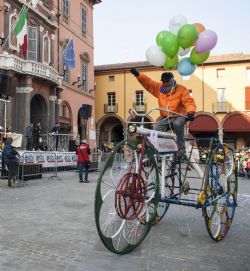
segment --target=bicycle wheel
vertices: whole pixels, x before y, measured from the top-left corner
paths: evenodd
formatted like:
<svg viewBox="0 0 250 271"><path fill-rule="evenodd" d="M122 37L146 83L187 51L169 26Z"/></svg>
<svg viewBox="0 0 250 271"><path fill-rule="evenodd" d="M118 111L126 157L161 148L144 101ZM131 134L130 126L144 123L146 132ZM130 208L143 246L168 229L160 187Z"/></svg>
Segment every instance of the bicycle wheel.
<svg viewBox="0 0 250 271"><path fill-rule="evenodd" d="M153 154L153 150L147 145L144 149L138 140L125 140L117 145L109 157L98 180L95 196L95 220L98 233L104 245L111 251L118 254L125 254L133 250L141 243L148 233L152 225L158 205L159 189L159 180L157 168Z"/></svg>
<svg viewBox="0 0 250 271"><path fill-rule="evenodd" d="M233 151L227 144L223 143L223 147L225 156L225 173L228 178L233 172L234 168L234 153Z"/></svg>
<svg viewBox="0 0 250 271"><path fill-rule="evenodd" d="M175 176L173 170L173 163L172 159L167 159L166 161L165 188L164 195L161 195L161 191L162 191L160 182L160 198L157 210L157 213L154 221L154 225L159 223L163 218L168 210L170 203L163 201L171 197L174 193ZM160 173L160 178L161 176L161 171Z"/></svg>
<svg viewBox="0 0 250 271"><path fill-rule="evenodd" d="M228 169L226 164L228 160L227 155L225 151L223 145L223 148L216 147L212 152L207 166L206 172L205 189L205 193L206 201L203 210L207 230L210 236L213 240L218 241L222 240L226 235L229 229L232 222L235 210L236 204L236 197L235 191L237 191L237 179L235 180L233 176L237 177L236 176L234 171L227 177L227 171ZM229 192L232 190L234 191L233 193Z"/></svg>

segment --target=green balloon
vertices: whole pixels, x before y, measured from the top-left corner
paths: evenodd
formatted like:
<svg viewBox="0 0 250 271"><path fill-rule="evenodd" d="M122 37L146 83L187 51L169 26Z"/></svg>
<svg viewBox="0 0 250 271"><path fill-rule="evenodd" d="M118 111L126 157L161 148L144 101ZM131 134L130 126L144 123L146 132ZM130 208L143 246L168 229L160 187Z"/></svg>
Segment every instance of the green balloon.
<svg viewBox="0 0 250 271"><path fill-rule="evenodd" d="M166 60L164 64L164 67L167 69L175 69L177 67L178 61L178 55L177 55L173 58L168 57L170 56L166 56Z"/></svg>
<svg viewBox="0 0 250 271"><path fill-rule="evenodd" d="M164 34L164 36L161 41L161 46L164 53L168 56L172 58L176 55L179 49L179 42L177 36L168 31L165 32L168 32Z"/></svg>
<svg viewBox="0 0 250 271"><path fill-rule="evenodd" d="M178 37L180 46L184 49L186 49L194 44L198 37L198 33L194 25L190 24L184 24L179 30L177 35Z"/></svg>
<svg viewBox="0 0 250 271"><path fill-rule="evenodd" d="M190 54L190 60L192 64L201 64L203 63L209 58L210 52L198 53L196 52L195 48L193 48Z"/></svg>
<svg viewBox="0 0 250 271"><path fill-rule="evenodd" d="M162 39L166 36L164 35L167 35L168 31L162 31L158 33L156 37L156 42L158 46L161 46L162 43Z"/></svg>

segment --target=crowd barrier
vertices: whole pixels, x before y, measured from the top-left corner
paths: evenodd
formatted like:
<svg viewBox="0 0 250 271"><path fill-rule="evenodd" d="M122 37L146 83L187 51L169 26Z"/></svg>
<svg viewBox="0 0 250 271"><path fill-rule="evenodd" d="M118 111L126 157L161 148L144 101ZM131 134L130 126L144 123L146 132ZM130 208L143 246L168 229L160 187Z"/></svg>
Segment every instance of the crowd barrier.
<svg viewBox="0 0 250 271"><path fill-rule="evenodd" d="M17 168L17 175L20 183L23 183L28 180L33 179L37 179L42 178L42 175L45 174L49 175L49 179L57 178L60 179L58 176L58 172L67 171L77 171L77 155L73 152L39 151L19 151L20 156L18 161ZM95 152L90 154L91 166L90 171L96 171L98 172L102 170L108 157L110 153ZM8 179L8 172L6 166L2 166L1 152L0 155L0 179Z"/></svg>

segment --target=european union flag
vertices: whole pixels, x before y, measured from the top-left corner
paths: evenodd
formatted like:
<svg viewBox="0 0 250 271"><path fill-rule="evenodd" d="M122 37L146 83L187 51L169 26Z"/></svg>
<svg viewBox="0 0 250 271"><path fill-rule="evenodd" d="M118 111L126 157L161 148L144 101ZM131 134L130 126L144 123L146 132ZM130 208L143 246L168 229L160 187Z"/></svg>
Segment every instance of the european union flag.
<svg viewBox="0 0 250 271"><path fill-rule="evenodd" d="M70 69L75 67L75 56L73 43L73 39L71 39L68 43L68 44L63 53L63 64L65 65Z"/></svg>

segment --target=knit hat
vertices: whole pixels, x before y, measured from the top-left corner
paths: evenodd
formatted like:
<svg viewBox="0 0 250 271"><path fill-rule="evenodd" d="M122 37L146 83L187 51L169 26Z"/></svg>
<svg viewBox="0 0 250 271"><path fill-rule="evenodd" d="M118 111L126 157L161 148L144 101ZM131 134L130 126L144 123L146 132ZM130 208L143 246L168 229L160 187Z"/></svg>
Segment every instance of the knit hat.
<svg viewBox="0 0 250 271"><path fill-rule="evenodd" d="M166 73L162 73L161 77L161 81L164 83L169 82L172 78L173 80L174 76L173 73L169 72L164 72Z"/></svg>

